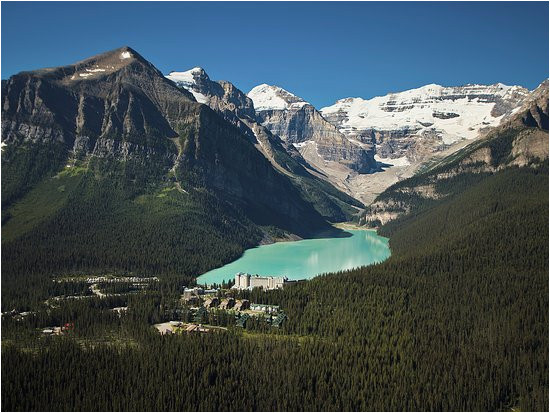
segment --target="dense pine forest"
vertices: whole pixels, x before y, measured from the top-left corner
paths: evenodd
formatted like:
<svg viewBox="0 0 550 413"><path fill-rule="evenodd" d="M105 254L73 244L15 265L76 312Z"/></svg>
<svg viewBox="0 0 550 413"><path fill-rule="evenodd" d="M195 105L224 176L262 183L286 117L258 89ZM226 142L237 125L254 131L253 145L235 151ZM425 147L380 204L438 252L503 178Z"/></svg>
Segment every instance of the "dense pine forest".
<svg viewBox="0 0 550 413"><path fill-rule="evenodd" d="M548 161L536 167L511 168L467 182L458 193L381 228L381 233L390 237L392 257L382 264L324 276L277 291L241 293L253 301L281 305L289 319L279 330L251 322L245 330L230 326L228 331L199 335L160 336L150 325L173 317L169 312L180 295L180 280L163 279L145 292L99 299L80 300L31 315L22 321L2 320L2 410L488 410L548 410ZM36 328L71 321L75 328L63 337L37 337ZM128 305L129 312L119 317L108 309L118 305ZM211 316L210 324L229 325L227 318Z"/></svg>

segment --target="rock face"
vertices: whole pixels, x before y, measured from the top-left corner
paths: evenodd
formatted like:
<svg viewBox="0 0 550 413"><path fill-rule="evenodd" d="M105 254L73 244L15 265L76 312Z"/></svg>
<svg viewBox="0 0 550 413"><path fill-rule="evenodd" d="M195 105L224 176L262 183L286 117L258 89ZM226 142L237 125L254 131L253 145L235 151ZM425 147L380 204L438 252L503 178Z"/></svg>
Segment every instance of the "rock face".
<svg viewBox="0 0 550 413"><path fill-rule="evenodd" d="M428 85L420 88L366 100L359 98L348 98L340 100L334 105L318 111L304 100L281 88L264 84L253 88L248 95L254 102L258 120L272 132L288 143L292 143L306 160L325 175L336 185L363 202L369 203L388 186L411 175L425 162L436 156L445 156L464 146L463 142L477 138L507 119L517 111L529 95L529 91L519 86L493 85L468 85L460 87L444 87L437 85Z"/></svg>
<svg viewBox="0 0 550 413"><path fill-rule="evenodd" d="M291 178L301 190L304 197L311 200L318 211L329 220L336 221L351 218L354 208L362 204L336 189L326 180L313 174L313 169L299 152L292 142L301 140L283 139L268 125L262 125L253 102L250 98L228 81L212 81L202 68L194 68L184 72L172 72L166 77L174 82L180 87L192 93L198 101L209 106L238 128L247 136L256 147L271 163L278 170ZM339 134L335 127L325 122L315 109L310 105L303 102L299 102L299 98L287 93L286 99L298 106L307 107L308 113L320 119L330 131L323 133L317 133L313 135L319 140L314 144L328 157L332 157L332 160L346 162L346 158L350 156L347 152L342 154L335 143L341 140L341 147L350 146L346 139ZM306 137L310 130L300 131ZM311 199L311 193L315 193L315 199Z"/></svg>
<svg viewBox="0 0 550 413"><path fill-rule="evenodd" d="M448 196L452 193L453 182L459 182L460 177L475 174L492 174L509 167L517 166L521 167L536 166L548 159L549 149L548 126L548 79L524 99L521 107L515 108L500 125L489 130L484 137L474 142L457 152L435 164L413 178L404 180L390 187L377 197L373 203L368 206L360 222L368 226L378 226L412 211L416 206L426 204Z"/></svg>
<svg viewBox="0 0 550 413"><path fill-rule="evenodd" d="M375 143L378 157L392 159L405 157L412 162L425 160L433 154L456 142L466 139L474 139L489 128L497 125L519 107L529 95L529 90L518 86L507 86L499 83L494 85L468 85L460 87L444 87L433 83L419 88L370 99L350 98L339 100L334 105L320 109L324 117L349 138L362 142Z"/></svg>
<svg viewBox="0 0 550 413"><path fill-rule="evenodd" d="M309 103L287 91L279 87L264 84L254 87L247 95L253 100L259 122L286 142L292 144L297 148L307 161L311 163L330 174L330 168L325 168L318 158L326 162L336 162L353 171L360 173L368 173L376 170L377 166L374 156L373 147L370 142L352 142L339 132L337 128L325 120L321 114Z"/></svg>
<svg viewBox="0 0 550 413"><path fill-rule="evenodd" d="M235 115L239 118L246 118L255 119L255 112L253 102L245 94L235 87L232 83L224 81L212 81L204 70L204 69L196 67L188 71L182 72L172 72L165 77L173 81L179 86L191 92L198 102L205 104L217 111L228 116Z"/></svg>
<svg viewBox="0 0 550 413"><path fill-rule="evenodd" d="M17 74L2 85L2 197L5 206L24 195L35 183L73 165L84 167L99 179L117 180L121 186L134 186L136 194L171 181L181 191L209 191L221 201L237 206L259 225L273 225L301 235L328 228L326 222L302 196L291 180L272 166L241 131L208 107L196 102L193 94L177 86L134 50L124 47L82 61L72 65ZM233 104L241 108L241 103L218 98L220 108ZM220 93L231 95L231 85L220 85ZM243 95L244 111L249 100Z"/></svg>

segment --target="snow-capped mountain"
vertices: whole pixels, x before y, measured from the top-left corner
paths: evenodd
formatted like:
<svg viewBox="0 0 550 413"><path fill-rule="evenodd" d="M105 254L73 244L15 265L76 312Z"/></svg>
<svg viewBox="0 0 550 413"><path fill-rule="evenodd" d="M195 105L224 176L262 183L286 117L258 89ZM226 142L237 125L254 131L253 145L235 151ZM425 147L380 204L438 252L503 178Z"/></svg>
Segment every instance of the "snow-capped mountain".
<svg viewBox="0 0 550 413"><path fill-rule="evenodd" d="M340 133L336 127L325 120L321 114L309 103L303 99L277 86L263 84L255 87L248 93L248 97L252 99L258 120L273 133L277 135L286 142L294 145L308 162L329 176L334 176L334 169L348 169L347 173L354 172L364 173L373 172L376 168L373 149L369 142L353 142Z"/></svg>
<svg viewBox="0 0 550 413"><path fill-rule="evenodd" d="M253 103L248 97L231 83L226 81L212 81L203 68L196 67L192 69L184 72L172 72L165 77L175 82L178 86L182 87L192 93L196 100L200 103L206 104L215 110L224 113L233 114L239 117L246 117L255 118L255 113Z"/></svg>
<svg viewBox="0 0 550 413"><path fill-rule="evenodd" d="M509 115L518 108L529 94L528 90L519 86L509 86L500 83L493 85L468 85L460 87L444 87L433 83L419 88L366 100L361 98L350 98L339 100L334 105L320 109L324 117L348 137L363 142L375 142L378 155L384 158L399 158L405 156L411 160L420 160L431 152L464 139L474 139L490 127L497 126L505 116ZM423 146L421 153L417 150L419 146Z"/></svg>
<svg viewBox="0 0 550 413"><path fill-rule="evenodd" d="M197 101L204 103L221 113L229 120L236 113L233 123L240 127L245 122L257 122L284 142L290 155L295 148L304 160L327 179L358 199L368 203L386 187L412 174L424 162L434 157L447 155L515 114L530 95L528 90L519 86L508 86L500 83L492 85L469 85L457 87L447 87L431 84L419 88L368 99L356 98L341 99L331 106L318 110L305 100L280 87L265 84L257 85L246 96L229 82L212 82L202 68L195 68L185 72L172 72L167 77L192 93ZM254 131L259 129L245 125L244 130Z"/></svg>
<svg viewBox="0 0 550 413"><path fill-rule="evenodd" d="M306 199L310 198L315 199L314 206L322 215L331 220L345 219L347 214L341 206L347 204L354 206L361 205L355 199L338 191L327 183L327 176L320 176L315 168L310 165L293 145L284 141L261 124L254 107L253 101L231 83L226 81L213 81L202 68L197 67L184 72L172 72L166 77L174 82L180 87L193 94L197 101L208 106L239 129L243 135L247 136L259 152L278 170L297 182L297 186ZM334 151L338 144L332 141L327 145L327 151ZM336 134L341 136L334 126L327 124ZM291 100L293 95L288 94L286 99ZM348 140L341 135L345 145ZM339 154L334 157L340 159L343 155ZM339 198L338 203L333 198Z"/></svg>
<svg viewBox="0 0 550 413"><path fill-rule="evenodd" d="M254 101L255 109L258 111L279 110L294 109L298 109L307 104L303 99L279 87L265 84L261 84L253 88L247 95Z"/></svg>

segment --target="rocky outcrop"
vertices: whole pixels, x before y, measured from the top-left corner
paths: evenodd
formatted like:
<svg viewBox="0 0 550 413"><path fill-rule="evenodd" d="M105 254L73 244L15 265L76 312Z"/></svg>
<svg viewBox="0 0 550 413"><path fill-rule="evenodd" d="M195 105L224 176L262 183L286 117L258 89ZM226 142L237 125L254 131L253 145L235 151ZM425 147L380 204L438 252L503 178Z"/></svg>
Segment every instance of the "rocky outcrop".
<svg viewBox="0 0 550 413"><path fill-rule="evenodd" d="M518 108L529 95L528 90L518 86L507 86L502 84L488 85L468 85L460 87L445 87L433 84L419 88L370 99L350 98L340 100L333 105L320 110L323 116L348 137L363 142L372 142L376 147L376 153L383 158L400 158L405 156L412 162L425 160L456 142L466 139L475 139L491 127L498 125L504 118ZM418 141L424 141L422 145L418 145Z"/></svg>
<svg viewBox="0 0 550 413"><path fill-rule="evenodd" d="M548 159L549 149L548 126L548 81L545 81L525 99L521 107L515 108L514 113L508 115L502 124L488 131L485 137L475 142L431 167L421 174L393 185L376 198L374 202L368 206L360 221L365 226L379 226L410 212L416 207L445 197L449 195L441 184L464 174L492 174L507 168L517 166L522 167L537 166Z"/></svg>
<svg viewBox="0 0 550 413"><path fill-rule="evenodd" d="M310 200L318 211L329 220L336 221L350 219L353 208L362 204L350 197L340 192L321 177L315 176L311 173L313 169L292 144L287 140L281 138L269 128L259 123L253 101L231 83L226 81L212 81L203 69L195 68L185 72L171 72L167 77L180 87L192 93L198 101L210 107L239 129L278 171L286 175L293 180L302 193L303 197ZM354 158L353 149L345 139L339 145L350 148L339 153L332 140L320 136L317 144L318 150L331 160L344 162ZM293 95L287 94L287 99L294 104L301 105ZM332 125L328 124L336 139L343 139ZM341 203L347 206L343 209ZM320 116L316 111L315 116Z"/></svg>
<svg viewBox="0 0 550 413"><path fill-rule="evenodd" d="M75 163L92 172L93 179L118 180L118 186L132 186L135 193L172 184L182 191L209 191L220 200L236 206L258 224L275 226L302 235L329 228L326 222L302 196L291 179L278 171L256 150L250 136L207 106L197 103L193 94L177 86L131 48L125 47L68 66L21 73L11 77L2 87L2 195L5 206L21 196L37 182ZM219 84L212 104L222 112L253 114L251 101L243 94L238 94L230 84Z"/></svg>
<svg viewBox="0 0 550 413"><path fill-rule="evenodd" d="M320 169L326 170L315 158L320 158L327 162L336 162L358 173L368 173L377 169L373 148L370 142L353 142L340 133L336 127L325 120L321 114L309 103L282 88L263 84L252 89L247 95L253 100L259 122L286 142L292 144L297 148L307 161L316 164ZM302 150L307 143L315 144L314 152Z"/></svg>
<svg viewBox="0 0 550 413"><path fill-rule="evenodd" d="M191 92L199 103L204 103L216 111L225 115L224 117L232 119L237 118L246 118L255 119L255 112L253 102L242 92L231 83L226 81L212 81L204 70L197 67L185 72L171 72L166 77L174 82L180 87Z"/></svg>

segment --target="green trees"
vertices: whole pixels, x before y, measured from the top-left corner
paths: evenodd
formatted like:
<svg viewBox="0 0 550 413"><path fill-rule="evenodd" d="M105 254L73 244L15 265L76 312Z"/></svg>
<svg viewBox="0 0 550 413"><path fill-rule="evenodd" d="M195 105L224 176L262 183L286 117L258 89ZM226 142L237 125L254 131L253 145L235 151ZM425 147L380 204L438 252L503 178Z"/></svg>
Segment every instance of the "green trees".
<svg viewBox="0 0 550 413"><path fill-rule="evenodd" d="M443 199L383 227L381 231L390 237L393 256L382 264L320 277L279 290L264 292L257 290L244 293L251 301L278 304L289 317L280 329L267 328L260 322L249 322L245 331L237 329L201 335L159 336L149 325L174 316L166 313L178 298L178 280L155 283L151 290L108 299L86 298L50 311L47 319L41 312L24 322L3 320L2 383L2 408L6 410L449 410L504 410L513 409L547 411L548 403L548 163L536 168L510 168L461 187L454 196ZM36 338L35 328L63 321L75 321L75 330L70 337ZM119 317L108 309L120 305L129 305L129 313ZM216 323L232 325L222 314L211 314Z"/></svg>

